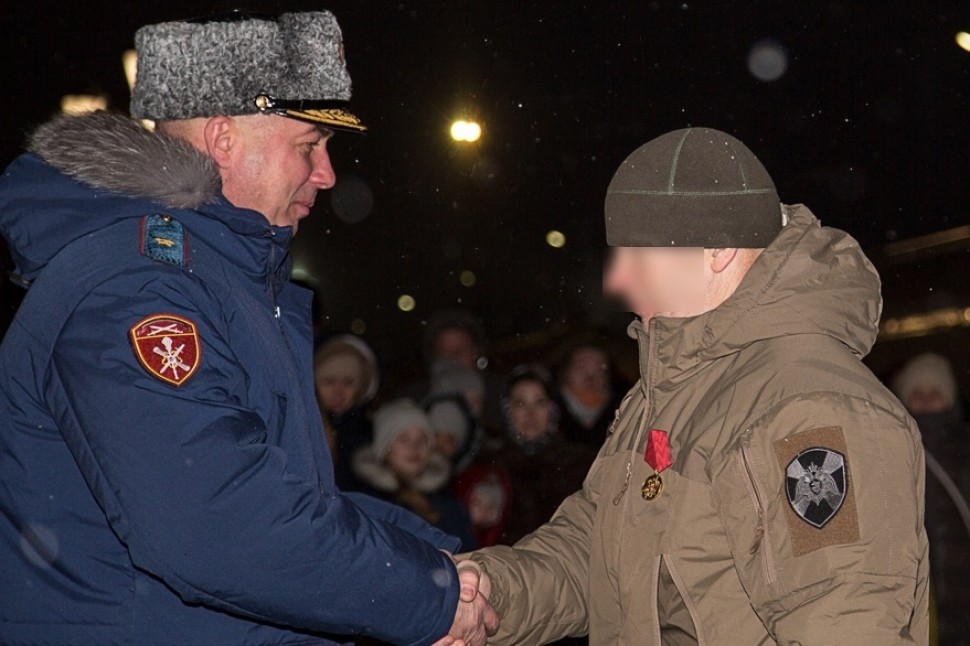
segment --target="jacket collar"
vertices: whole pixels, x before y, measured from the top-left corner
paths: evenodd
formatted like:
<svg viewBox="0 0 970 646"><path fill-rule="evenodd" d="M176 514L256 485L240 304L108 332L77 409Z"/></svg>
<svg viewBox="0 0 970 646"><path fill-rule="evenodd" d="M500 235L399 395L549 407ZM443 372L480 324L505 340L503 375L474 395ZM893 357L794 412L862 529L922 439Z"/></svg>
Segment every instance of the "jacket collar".
<svg viewBox="0 0 970 646"><path fill-rule="evenodd" d="M823 226L805 206L785 206L789 223L752 266L733 295L716 309L698 316L685 318L655 317L645 327L639 319L629 325L628 334L641 342L640 372L645 384L677 383L687 379L712 361L735 354L757 342L782 336L821 335L836 339L860 357L868 353L875 341L882 304L879 276L855 240L841 231Z"/></svg>
<svg viewBox="0 0 970 646"><path fill-rule="evenodd" d="M182 221L192 236L215 249L217 253L254 278L278 287L289 277L288 249L293 229L273 226L258 212L233 206L222 193L220 176L212 160L184 141L146 130L127 117L102 111L81 116L60 116L39 127L28 140L29 154L22 156L5 172L0 189L0 227L10 243L20 271L31 281L60 249L78 238L123 219L139 217L161 209Z"/></svg>
<svg viewBox="0 0 970 646"><path fill-rule="evenodd" d="M214 162L187 142L156 132L148 131L132 119L113 113L98 111L80 116L61 115L42 125L33 132L28 141L28 149L62 173L98 191L124 195L153 202L170 209L194 209L215 199L221 187L221 179Z"/></svg>
<svg viewBox="0 0 970 646"><path fill-rule="evenodd" d="M292 228L271 225L259 212L234 206L219 192L210 203L200 206L196 211L202 218L191 219L185 223L191 232L200 237L233 265L255 280L267 283L267 288L277 293L284 282L289 281L290 265L289 247L292 237ZM225 235L227 229L232 235Z"/></svg>

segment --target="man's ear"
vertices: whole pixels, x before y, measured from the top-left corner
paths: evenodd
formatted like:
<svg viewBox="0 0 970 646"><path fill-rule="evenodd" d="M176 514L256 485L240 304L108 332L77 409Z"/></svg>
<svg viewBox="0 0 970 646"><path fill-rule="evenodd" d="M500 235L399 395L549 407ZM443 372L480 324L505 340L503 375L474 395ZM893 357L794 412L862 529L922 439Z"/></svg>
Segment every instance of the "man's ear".
<svg viewBox="0 0 970 646"><path fill-rule="evenodd" d="M738 248L720 248L716 249L708 249L708 255L709 265L713 273L721 273L730 266L737 256L738 252Z"/></svg>
<svg viewBox="0 0 970 646"><path fill-rule="evenodd" d="M203 131L203 138L207 153L221 170L231 166L231 154L236 143L238 126L230 117L222 116L217 116L206 121Z"/></svg>

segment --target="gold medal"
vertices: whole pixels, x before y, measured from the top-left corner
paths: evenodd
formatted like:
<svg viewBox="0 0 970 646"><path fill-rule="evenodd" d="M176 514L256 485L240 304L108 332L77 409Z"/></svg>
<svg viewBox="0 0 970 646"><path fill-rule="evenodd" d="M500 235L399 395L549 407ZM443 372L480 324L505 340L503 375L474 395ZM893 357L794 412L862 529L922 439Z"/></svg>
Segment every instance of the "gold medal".
<svg viewBox="0 0 970 646"><path fill-rule="evenodd" d="M660 473L672 465L672 457L668 441L667 432L659 429L650 429L647 439L644 452L644 461L655 470L653 474L646 478L641 488L641 495L645 501L653 501L662 493L664 485Z"/></svg>
<svg viewBox="0 0 970 646"><path fill-rule="evenodd" d="M644 500L651 501L657 498L662 491L664 486L662 478L657 472L647 477L641 489L641 494Z"/></svg>

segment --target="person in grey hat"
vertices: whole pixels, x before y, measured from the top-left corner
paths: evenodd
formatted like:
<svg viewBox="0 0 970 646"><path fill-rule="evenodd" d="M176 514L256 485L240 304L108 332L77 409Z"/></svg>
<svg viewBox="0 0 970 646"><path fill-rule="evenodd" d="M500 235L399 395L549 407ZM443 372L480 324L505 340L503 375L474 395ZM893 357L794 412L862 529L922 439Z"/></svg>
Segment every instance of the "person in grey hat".
<svg viewBox="0 0 970 646"><path fill-rule="evenodd" d="M890 382L894 392L905 405L919 427L926 456L926 496L925 522L929 544L932 597L934 601L937 639L939 644L970 644L970 625L966 620L966 610L970 601L970 588L965 584L970 578L970 458L970 438L953 364L948 357L932 352L923 352L907 360Z"/></svg>
<svg viewBox="0 0 970 646"><path fill-rule="evenodd" d="M0 226L28 292L0 350L0 644L334 644L362 634L397 644L483 644L498 622L486 601L489 583L474 564L455 565L450 554L460 542L394 505L339 491L314 395L309 292L290 283L289 242L319 194L336 181L326 148L334 131L364 130L347 105L350 89L340 29L331 13L320 11L271 17L243 14L146 26L136 33L139 66L131 116L156 121L155 133L126 116L107 113L55 118L31 135L29 149L0 177Z"/></svg>
<svg viewBox="0 0 970 646"><path fill-rule="evenodd" d="M923 527L924 457L917 428L903 406L860 362L875 341L881 309L878 274L849 235L823 226L806 207L782 205L770 177L755 155L736 138L714 129L692 128L666 133L635 150L619 167L607 191L605 211L607 241L613 248L604 284L639 316L628 329L639 348L640 379L620 405L606 441L581 490L567 499L548 523L511 547L494 547L470 555L491 578L491 601L503 621L493 644L538 644L588 633L590 644L928 644L928 541Z"/></svg>

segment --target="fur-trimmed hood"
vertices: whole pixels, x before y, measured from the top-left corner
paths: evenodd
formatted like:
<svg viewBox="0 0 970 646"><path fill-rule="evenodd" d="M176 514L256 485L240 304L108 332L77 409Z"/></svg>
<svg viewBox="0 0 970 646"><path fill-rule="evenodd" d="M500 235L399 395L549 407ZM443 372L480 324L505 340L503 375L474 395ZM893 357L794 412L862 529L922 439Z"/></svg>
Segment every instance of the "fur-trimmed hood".
<svg viewBox="0 0 970 646"><path fill-rule="evenodd" d="M185 142L144 128L128 117L102 111L80 116L60 116L39 127L28 139L28 152L16 159L0 177L0 232L9 244L19 274L27 281L32 281L49 261L68 243L128 218L161 211L174 213L192 211L220 221L237 233L252 236L264 236L271 227L262 214L232 206L221 193L221 181L217 168L209 158ZM255 252L244 260L252 267ZM276 236L288 242L289 235Z"/></svg>
<svg viewBox="0 0 970 646"><path fill-rule="evenodd" d="M357 451L353 457L352 466L355 473L360 480L380 491L387 493L395 493L400 487L398 479L388 466L378 459L372 447L366 446ZM450 467L447 459L437 453L432 453L427 469L412 483L413 487L422 493L429 494L441 490L446 484L450 476Z"/></svg>
<svg viewBox="0 0 970 646"><path fill-rule="evenodd" d="M82 116L60 116L39 127L28 139L28 150L65 174L96 189L147 199L168 208L193 209L214 200L221 186L220 176L212 160L184 141L143 128L137 121L104 110Z"/></svg>

